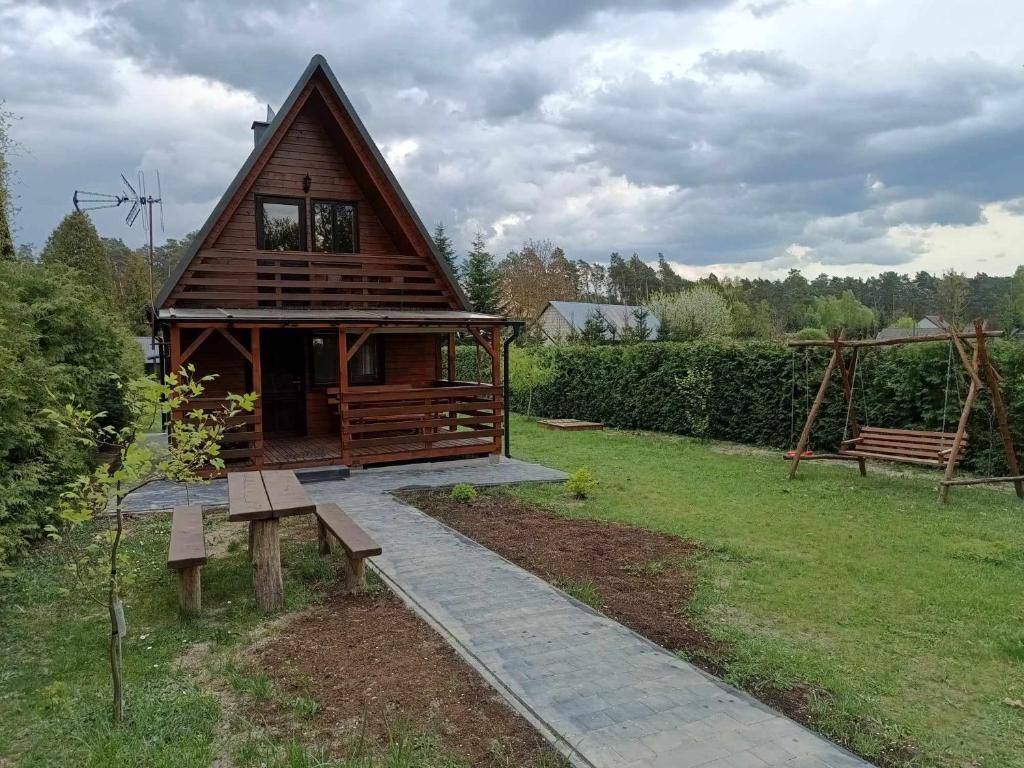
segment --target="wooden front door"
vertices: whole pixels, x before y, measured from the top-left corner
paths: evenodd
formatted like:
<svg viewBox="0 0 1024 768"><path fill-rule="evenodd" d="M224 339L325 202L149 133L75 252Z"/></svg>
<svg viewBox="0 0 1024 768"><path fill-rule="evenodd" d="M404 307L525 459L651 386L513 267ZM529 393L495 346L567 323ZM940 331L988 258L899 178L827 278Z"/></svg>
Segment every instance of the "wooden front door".
<svg viewBox="0 0 1024 768"><path fill-rule="evenodd" d="M306 432L306 351L308 336L304 331L281 329L264 329L261 333L262 383L264 433L270 436L304 436Z"/></svg>

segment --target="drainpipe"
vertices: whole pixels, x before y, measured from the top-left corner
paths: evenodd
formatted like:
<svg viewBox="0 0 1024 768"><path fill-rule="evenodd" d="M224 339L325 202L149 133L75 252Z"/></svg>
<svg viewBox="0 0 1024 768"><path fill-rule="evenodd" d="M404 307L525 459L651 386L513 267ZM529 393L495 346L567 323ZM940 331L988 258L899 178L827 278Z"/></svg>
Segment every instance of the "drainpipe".
<svg viewBox="0 0 1024 768"><path fill-rule="evenodd" d="M510 451L510 421L508 392L509 388L509 352L510 346L518 336L522 327L522 323L512 324L513 334L503 342L503 385L504 415L504 454L506 458L511 458Z"/></svg>

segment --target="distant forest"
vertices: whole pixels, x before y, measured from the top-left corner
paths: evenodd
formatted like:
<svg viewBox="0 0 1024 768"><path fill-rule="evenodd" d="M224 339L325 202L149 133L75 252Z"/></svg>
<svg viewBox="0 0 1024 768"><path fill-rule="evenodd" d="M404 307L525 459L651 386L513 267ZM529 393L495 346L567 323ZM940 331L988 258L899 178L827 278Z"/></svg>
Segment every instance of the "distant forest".
<svg viewBox="0 0 1024 768"><path fill-rule="evenodd" d="M712 273L694 282L677 275L662 253L651 265L635 253L628 257L611 252L607 264L574 260L549 240L531 240L499 259L488 252L482 235L478 235L466 255L458 256L440 223L432 234L439 253L451 264L475 310L528 319L536 318L549 300L657 306L673 295L679 305L687 294L716 294L731 316L729 336L762 337L842 324L864 333L893 324L909 327L924 315L940 315L954 323L985 316L997 328L1024 329L1024 266L1014 276L966 275L950 272L940 275L922 271L912 275L889 271L867 278L839 277L823 274L809 277L794 269L783 279L720 279ZM71 214L57 227L40 256L73 264L92 261L88 272L137 333L146 333L146 306L150 297L148 255L145 248L131 248L119 239L99 237L87 215ZM153 279L157 292L197 233L193 232L179 240L171 239L156 247ZM26 260L38 259L30 247L22 246L16 256Z"/></svg>

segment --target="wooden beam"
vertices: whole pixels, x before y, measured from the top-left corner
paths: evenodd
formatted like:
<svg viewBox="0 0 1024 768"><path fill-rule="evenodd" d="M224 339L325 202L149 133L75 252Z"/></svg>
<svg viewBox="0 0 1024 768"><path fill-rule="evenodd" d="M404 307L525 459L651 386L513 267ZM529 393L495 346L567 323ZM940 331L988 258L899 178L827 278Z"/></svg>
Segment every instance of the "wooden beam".
<svg viewBox="0 0 1024 768"><path fill-rule="evenodd" d="M492 363L494 358L494 354L489 342L479 329L468 326L468 330L472 333L478 343L492 358Z"/></svg>
<svg viewBox="0 0 1024 768"><path fill-rule="evenodd" d="M181 353L180 328L176 325L170 325L170 373L177 374L181 364Z"/></svg>
<svg viewBox="0 0 1024 768"><path fill-rule="evenodd" d="M229 331L222 327L217 327L216 330L235 347L251 365L253 361L252 355L250 353Z"/></svg>
<svg viewBox="0 0 1024 768"><path fill-rule="evenodd" d="M842 334L840 333L833 338L833 351L824 373L823 377L814 401L808 414L797 445L790 468L788 476L791 481L795 476L801 457L810 439L812 428L825 397L833 371L842 354Z"/></svg>
<svg viewBox="0 0 1024 768"><path fill-rule="evenodd" d="M184 365L187 361L197 349L215 330L213 327L209 327L202 331L196 340L190 345L185 350L182 354L180 360L179 365Z"/></svg>
<svg viewBox="0 0 1024 768"><path fill-rule="evenodd" d="M939 483L944 486L961 485L971 485L1010 482L1017 484L1024 481L1024 475L1015 475L1011 476L990 477L982 478L963 478L951 480L943 480Z"/></svg>
<svg viewBox="0 0 1024 768"><path fill-rule="evenodd" d="M360 335L346 352L345 362L347 363L351 361L355 355L368 339L374 330L373 328L366 328ZM339 354L339 361L341 358Z"/></svg>
<svg viewBox="0 0 1024 768"><path fill-rule="evenodd" d="M447 350L448 368L448 380L452 381L456 380L456 334L453 332L448 334L448 346Z"/></svg>
<svg viewBox="0 0 1024 768"><path fill-rule="evenodd" d="M985 386L978 374L977 367L977 361L970 358L967 353L962 340L956 335L951 335L950 339L956 350L964 368L967 372L976 386L981 390L985 388ZM984 340L983 332L979 329L975 341L975 347Z"/></svg>
<svg viewBox="0 0 1024 768"><path fill-rule="evenodd" d="M970 335L946 333L926 336L912 336L889 339L852 340L844 341L843 345L850 348L859 347L867 347L886 346L943 341L948 341L954 334L963 338L970 338ZM792 340L788 342L788 347L832 347L832 341L816 339L818 340ZM987 330L983 335L988 338L1003 336L1003 331Z"/></svg>
<svg viewBox="0 0 1024 768"><path fill-rule="evenodd" d="M859 358L859 350L854 347L849 366L846 365L845 360L841 359L840 364L842 376L842 385L844 397L847 407L847 419L852 426L852 435L854 440L859 439L860 433L857 410L854 398L854 379ZM866 464L864 458L858 458L859 471L861 476L866 476Z"/></svg>
<svg viewBox="0 0 1024 768"><path fill-rule="evenodd" d="M258 395L254 408L255 419L254 428L255 438L254 447L256 454L255 464L257 468L263 467L263 409L262 386L260 330L254 327L250 331L250 341L251 355L250 359L253 391Z"/></svg>
<svg viewBox="0 0 1024 768"><path fill-rule="evenodd" d="M966 432L975 400L980 389L980 379L975 375L983 345L984 335L979 335L969 367L975 374L972 378L960 417L952 445L947 459L940 491L940 498L943 503L948 502L948 493L955 470L957 461L965 440Z"/></svg>
<svg viewBox="0 0 1024 768"><path fill-rule="evenodd" d="M986 373L992 405L995 412L997 427L1002 439L1006 461L1012 475L1020 475L1019 465L998 378L998 374L988 354L984 337L981 333L981 323L976 321L976 328L979 334L976 346L976 351L982 370ZM1014 482L1016 495L1020 498L1024 498L1024 481L1019 479Z"/></svg>
<svg viewBox="0 0 1024 768"><path fill-rule="evenodd" d="M346 327L338 326L338 358L339 362L338 383L339 437L341 447L342 463L346 465L351 465L352 457L349 442L349 437L346 433L347 417L349 407L348 396L349 385L348 376L348 356Z"/></svg>

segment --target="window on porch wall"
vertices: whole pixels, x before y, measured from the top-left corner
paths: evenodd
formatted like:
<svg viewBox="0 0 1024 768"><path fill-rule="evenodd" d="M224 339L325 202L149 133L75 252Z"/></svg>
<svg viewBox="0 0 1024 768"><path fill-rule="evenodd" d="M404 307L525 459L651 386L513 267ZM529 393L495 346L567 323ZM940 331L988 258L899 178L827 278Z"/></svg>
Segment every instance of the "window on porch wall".
<svg viewBox="0 0 1024 768"><path fill-rule="evenodd" d="M384 383L383 338L373 335L359 349L349 364L349 385L378 385ZM337 336L332 333L317 333L312 336L312 381L314 386L337 386L338 359ZM349 344L353 343L357 337L349 334Z"/></svg>

